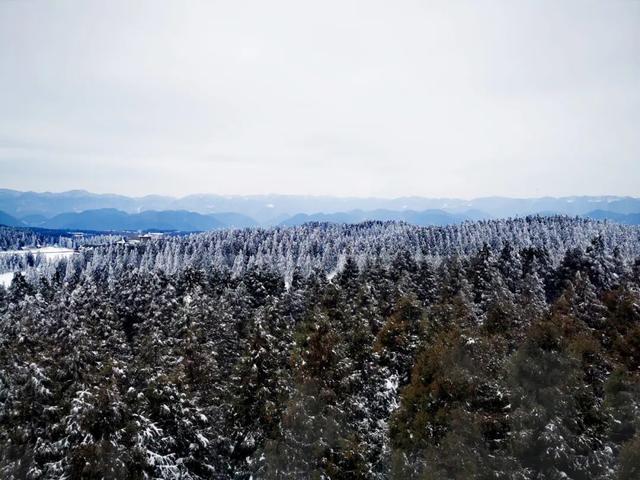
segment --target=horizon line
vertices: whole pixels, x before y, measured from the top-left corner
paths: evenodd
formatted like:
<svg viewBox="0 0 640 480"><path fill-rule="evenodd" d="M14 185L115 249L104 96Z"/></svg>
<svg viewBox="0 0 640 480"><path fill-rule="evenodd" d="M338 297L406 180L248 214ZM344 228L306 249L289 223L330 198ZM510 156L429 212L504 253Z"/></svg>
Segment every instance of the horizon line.
<svg viewBox="0 0 640 480"><path fill-rule="evenodd" d="M78 188L56 191L46 190L42 191L0 187L0 191L7 191L21 193L60 195L72 193L83 193L102 196L116 196L140 199L151 197L164 197L178 200L190 197L205 196L213 196L227 198L285 197L327 198L345 200L387 200L416 199L439 200L473 201L487 199L529 200L550 199L593 198L621 198L640 199L640 195L610 194L548 195L523 197L503 195L487 195L468 198L450 196L452 197L418 195L390 196L378 196L374 195L364 196L356 196L321 194L279 193L242 193L227 194L208 192L199 192L182 195L176 195L157 193L150 193L139 195L116 193L112 191L99 192Z"/></svg>

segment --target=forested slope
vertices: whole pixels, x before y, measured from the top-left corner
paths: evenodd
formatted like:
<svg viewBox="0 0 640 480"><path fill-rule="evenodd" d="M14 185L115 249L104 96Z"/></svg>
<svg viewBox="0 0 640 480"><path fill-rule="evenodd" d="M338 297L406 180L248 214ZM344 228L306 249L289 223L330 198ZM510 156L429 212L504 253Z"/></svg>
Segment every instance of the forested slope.
<svg viewBox="0 0 640 480"><path fill-rule="evenodd" d="M39 265L16 277L8 292L0 288L0 478L375 478L634 479L640 474L640 240L638 228L574 219L536 217L430 229L376 222L353 226L315 224L289 229L247 229L161 239L134 247L113 244L87 251L56 265Z"/></svg>

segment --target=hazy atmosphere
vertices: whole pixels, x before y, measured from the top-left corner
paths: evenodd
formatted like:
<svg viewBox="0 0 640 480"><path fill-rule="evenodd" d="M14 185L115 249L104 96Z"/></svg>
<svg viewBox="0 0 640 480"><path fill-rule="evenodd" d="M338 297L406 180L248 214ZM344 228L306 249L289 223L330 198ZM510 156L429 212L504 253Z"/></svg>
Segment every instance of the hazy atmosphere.
<svg viewBox="0 0 640 480"><path fill-rule="evenodd" d="M302 194L350 196L408 196L471 198L486 195L530 196L587 194L640 195L640 1L528 2L315 2L76 2L0 1L0 175L3 187L22 190L59 191L77 188L130 195L157 194L180 195L201 192L221 194Z"/></svg>
<svg viewBox="0 0 640 480"><path fill-rule="evenodd" d="M320 1L0 0L0 480L33 480L639 480L640 469L640 0Z"/></svg>

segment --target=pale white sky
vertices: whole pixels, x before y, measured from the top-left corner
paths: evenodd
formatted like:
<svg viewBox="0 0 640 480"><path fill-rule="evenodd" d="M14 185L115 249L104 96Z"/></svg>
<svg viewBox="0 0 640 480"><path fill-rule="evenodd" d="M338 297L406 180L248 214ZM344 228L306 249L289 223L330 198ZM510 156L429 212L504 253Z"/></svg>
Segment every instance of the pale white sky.
<svg viewBox="0 0 640 480"><path fill-rule="evenodd" d="M56 1L0 0L0 187L57 191L75 188L137 195L151 193L179 195L200 192L227 194L277 193L376 196L476 197L486 195L530 196L589 194L640 195L640 1L390 1L130 1Z"/></svg>

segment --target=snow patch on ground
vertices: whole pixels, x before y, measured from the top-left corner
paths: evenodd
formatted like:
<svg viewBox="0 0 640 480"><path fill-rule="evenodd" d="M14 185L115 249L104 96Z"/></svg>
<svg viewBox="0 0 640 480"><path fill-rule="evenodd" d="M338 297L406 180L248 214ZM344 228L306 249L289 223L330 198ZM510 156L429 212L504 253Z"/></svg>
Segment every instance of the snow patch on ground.
<svg viewBox="0 0 640 480"><path fill-rule="evenodd" d="M37 248L36 247L17 250L12 250L0 251L0 257L23 256L30 254L41 259L45 262L56 262L62 259L71 257L77 253L75 250L68 248L56 246L46 246ZM0 284L6 288L10 286L16 272L5 272L0 274Z"/></svg>
<svg viewBox="0 0 640 480"><path fill-rule="evenodd" d="M0 273L0 283L3 287L7 288L10 286L14 276L14 272L9 272L5 273Z"/></svg>
<svg viewBox="0 0 640 480"><path fill-rule="evenodd" d="M35 256L40 255L44 256L46 260L58 260L72 256L76 253L73 249L63 247L51 246L36 248L29 248L21 250L16 250L0 251L0 255L26 255L30 253Z"/></svg>

